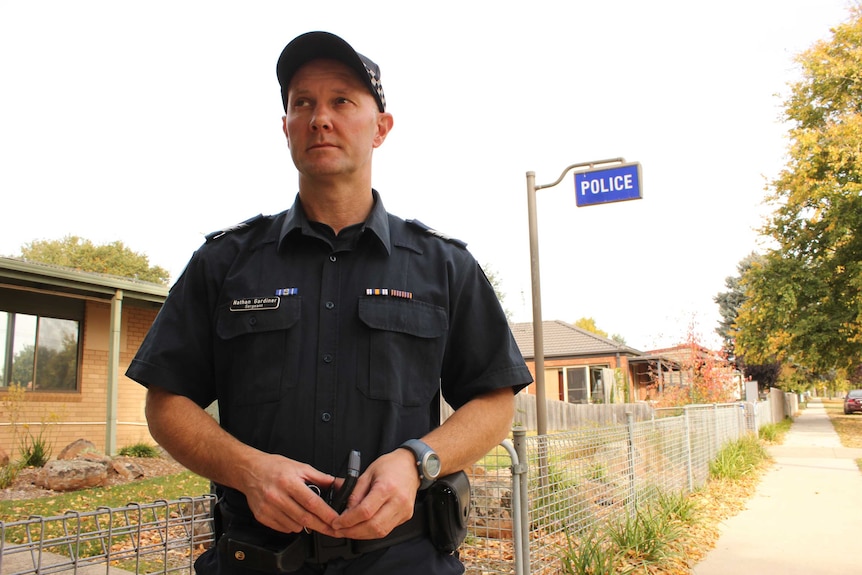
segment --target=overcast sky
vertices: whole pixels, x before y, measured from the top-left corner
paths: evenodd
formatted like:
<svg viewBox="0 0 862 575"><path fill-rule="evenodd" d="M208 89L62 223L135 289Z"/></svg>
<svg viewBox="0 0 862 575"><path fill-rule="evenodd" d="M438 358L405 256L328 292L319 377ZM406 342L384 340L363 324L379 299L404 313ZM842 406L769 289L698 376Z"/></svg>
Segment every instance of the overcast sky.
<svg viewBox="0 0 862 575"><path fill-rule="evenodd" d="M260 213L277 213L293 203L297 180L281 131L281 103L274 65L283 46L297 34L316 29L335 32L378 63L395 128L376 156L374 182L388 210L466 241L473 255L500 278L514 321L532 321L526 171L535 171L537 185L553 183L569 164L620 157L643 164L643 200L576 209L572 173L557 186L537 192L543 319L570 321L592 316L600 329L623 336L629 345L643 351L680 342L692 320L708 342L719 318L713 299L742 258L757 248L765 183L777 176L785 161L787 127L779 122L787 83L799 77L794 58L849 17L847 0L729 0L720 3L677 0L586 2L368 2L78 1L0 0L0 255L17 255L24 243L76 234L99 244L119 240L177 277L205 234Z"/></svg>

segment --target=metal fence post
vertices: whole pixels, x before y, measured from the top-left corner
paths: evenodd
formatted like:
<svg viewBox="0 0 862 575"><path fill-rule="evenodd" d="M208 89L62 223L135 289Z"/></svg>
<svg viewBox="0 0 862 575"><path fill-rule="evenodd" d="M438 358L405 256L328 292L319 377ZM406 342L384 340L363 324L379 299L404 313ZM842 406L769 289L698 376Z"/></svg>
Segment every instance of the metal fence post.
<svg viewBox="0 0 862 575"><path fill-rule="evenodd" d="M522 426L515 426L513 430L513 442L515 451L517 455L520 468L516 478L520 485L520 500L513 505L520 505L521 537L521 543L520 556L523 575L529 575L530 571L529 529L530 523L529 492L528 488L529 478L529 462L527 453L526 428ZM516 561L519 554L516 552Z"/></svg>
<svg viewBox="0 0 862 575"><path fill-rule="evenodd" d="M637 506L637 494L635 478L635 455L634 432L634 417L632 412L626 411L626 423L628 431L628 467L630 499L632 503L632 509L636 510Z"/></svg>
<svg viewBox="0 0 862 575"><path fill-rule="evenodd" d="M693 466L692 457L692 439L690 418L688 406L683 408L685 428L686 446L686 463L689 491L690 493L694 491Z"/></svg>
<svg viewBox="0 0 862 575"><path fill-rule="evenodd" d="M718 404L714 402L713 407L713 413L715 436L715 447L710 459L716 454L717 454L723 444L723 439L720 433L719 417Z"/></svg>

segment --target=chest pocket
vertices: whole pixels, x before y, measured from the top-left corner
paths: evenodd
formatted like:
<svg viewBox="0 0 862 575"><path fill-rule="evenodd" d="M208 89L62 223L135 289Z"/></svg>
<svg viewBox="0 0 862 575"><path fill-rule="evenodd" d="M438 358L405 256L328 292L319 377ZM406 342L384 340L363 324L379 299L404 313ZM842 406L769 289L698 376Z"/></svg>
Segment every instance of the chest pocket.
<svg viewBox="0 0 862 575"><path fill-rule="evenodd" d="M301 299L297 297L282 298L277 309L230 311L229 306L220 307L216 326L217 340L215 358L218 378L229 385L220 386L232 395L230 401L238 405L243 405L277 401L285 391L296 385L299 368L299 359Z"/></svg>
<svg viewBox="0 0 862 575"><path fill-rule="evenodd" d="M389 401L406 406L422 405L433 398L439 387L440 374L448 326L447 314L443 308L416 300L391 297L372 296L360 298L358 310L360 320L369 329L368 350L360 350L357 360L357 385L360 391L371 399Z"/></svg>

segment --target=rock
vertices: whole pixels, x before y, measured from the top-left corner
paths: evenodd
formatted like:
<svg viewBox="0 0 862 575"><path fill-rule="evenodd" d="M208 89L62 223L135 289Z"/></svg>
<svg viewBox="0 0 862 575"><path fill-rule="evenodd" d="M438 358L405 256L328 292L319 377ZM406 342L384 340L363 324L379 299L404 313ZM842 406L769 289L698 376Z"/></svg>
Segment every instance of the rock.
<svg viewBox="0 0 862 575"><path fill-rule="evenodd" d="M113 460L111 463L111 470L125 479L132 480L143 477L145 474L140 465L132 461Z"/></svg>
<svg viewBox="0 0 862 575"><path fill-rule="evenodd" d="M96 462L103 463L107 467L112 464L112 458L106 455L100 453L88 451L85 451L80 453L77 457L73 458L73 460L80 460Z"/></svg>
<svg viewBox="0 0 862 575"><path fill-rule="evenodd" d="M83 459L69 460L58 460L49 461L39 472L36 479L36 485L48 489L56 491L71 491L103 485L107 478L107 471L108 465L103 461L91 461Z"/></svg>
<svg viewBox="0 0 862 575"><path fill-rule="evenodd" d="M473 535L490 539L509 540L513 539L513 524L511 518L477 518L473 523L471 527Z"/></svg>
<svg viewBox="0 0 862 575"><path fill-rule="evenodd" d="M204 545L212 541L213 529L213 521L211 520L213 512L213 499L200 500L192 503L182 503L179 508L181 521L190 523L192 527L192 541L193 545Z"/></svg>
<svg viewBox="0 0 862 575"><path fill-rule="evenodd" d="M85 439L77 439L63 449L57 457L60 460L72 460L78 458L81 454L88 453L92 453L99 454L99 451L93 443Z"/></svg>

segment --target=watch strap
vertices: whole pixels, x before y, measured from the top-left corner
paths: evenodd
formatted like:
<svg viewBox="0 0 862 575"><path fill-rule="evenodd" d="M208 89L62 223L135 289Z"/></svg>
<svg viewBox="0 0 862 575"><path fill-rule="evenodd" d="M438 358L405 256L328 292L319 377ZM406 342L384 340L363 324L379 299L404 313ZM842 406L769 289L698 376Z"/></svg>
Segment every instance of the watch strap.
<svg viewBox="0 0 862 575"><path fill-rule="evenodd" d="M425 463L428 454L436 455L433 449L425 443L417 439L410 439L401 444L399 447L408 449L414 454L416 461L416 466L420 481L419 491L424 490L431 486L437 478L426 476Z"/></svg>

